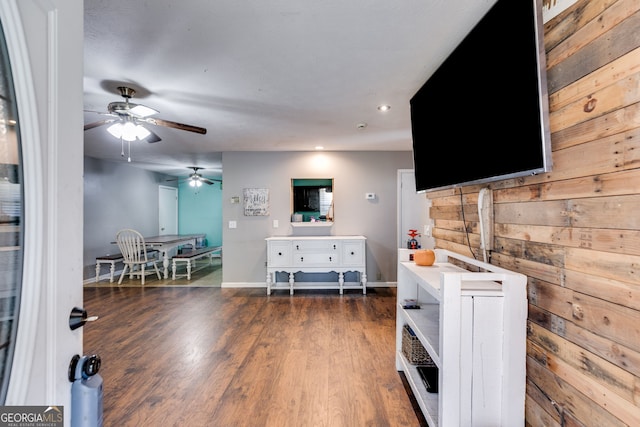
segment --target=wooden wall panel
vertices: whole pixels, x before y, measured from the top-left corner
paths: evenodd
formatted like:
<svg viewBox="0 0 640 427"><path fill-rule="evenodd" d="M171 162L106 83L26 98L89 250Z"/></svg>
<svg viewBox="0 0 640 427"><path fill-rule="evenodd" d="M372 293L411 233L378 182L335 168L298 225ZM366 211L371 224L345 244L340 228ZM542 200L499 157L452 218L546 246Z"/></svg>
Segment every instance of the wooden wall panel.
<svg viewBox="0 0 640 427"><path fill-rule="evenodd" d="M486 254L490 263L528 275L528 316L526 426L640 426L640 30L640 3L636 0L580 0L545 25L553 169L550 173L426 193L432 204L430 209L436 246L482 259L477 201L479 192L485 186L493 192L493 250Z"/></svg>
<svg viewBox="0 0 640 427"><path fill-rule="evenodd" d="M636 13L610 29L597 38L556 65L549 68L547 73L549 91L554 92L586 76L601 67L638 47L640 43L640 34L637 30L640 26L640 13ZM596 19L602 21L602 14ZM578 29L574 35L579 33L582 29ZM562 42L568 43L569 37ZM625 0L618 0L615 4Z"/></svg>

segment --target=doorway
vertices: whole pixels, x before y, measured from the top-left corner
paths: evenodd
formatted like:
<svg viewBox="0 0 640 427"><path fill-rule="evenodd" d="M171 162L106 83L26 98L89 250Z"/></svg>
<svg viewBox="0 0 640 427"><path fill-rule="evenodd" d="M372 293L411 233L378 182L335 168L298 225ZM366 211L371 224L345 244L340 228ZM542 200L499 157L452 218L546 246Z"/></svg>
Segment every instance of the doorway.
<svg viewBox="0 0 640 427"><path fill-rule="evenodd" d="M173 187L164 186L160 185L159 188L159 235L173 235L178 234L178 189Z"/></svg>
<svg viewBox="0 0 640 427"><path fill-rule="evenodd" d="M398 240L398 248L407 248L408 235L409 229L415 229L420 235L418 241L422 248L434 248L435 243L431 234L432 222L429 216L429 208L432 204L425 194L416 192L414 173L414 169L399 169L398 174L397 182L398 187L397 194L398 194L397 209L398 232L397 236Z"/></svg>

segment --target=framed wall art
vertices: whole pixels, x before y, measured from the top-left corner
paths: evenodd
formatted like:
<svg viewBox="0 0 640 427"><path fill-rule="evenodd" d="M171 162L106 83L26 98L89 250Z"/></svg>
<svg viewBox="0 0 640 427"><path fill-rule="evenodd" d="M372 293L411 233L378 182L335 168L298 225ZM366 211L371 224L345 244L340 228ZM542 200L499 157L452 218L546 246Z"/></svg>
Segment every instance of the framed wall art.
<svg viewBox="0 0 640 427"><path fill-rule="evenodd" d="M269 216L269 189L263 188L243 188L244 210L244 216Z"/></svg>

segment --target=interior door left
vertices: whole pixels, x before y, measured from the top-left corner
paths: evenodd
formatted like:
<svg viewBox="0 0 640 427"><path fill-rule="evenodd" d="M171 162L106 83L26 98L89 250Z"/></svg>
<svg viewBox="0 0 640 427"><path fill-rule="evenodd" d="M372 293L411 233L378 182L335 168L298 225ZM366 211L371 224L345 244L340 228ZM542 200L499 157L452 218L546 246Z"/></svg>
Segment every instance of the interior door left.
<svg viewBox="0 0 640 427"><path fill-rule="evenodd" d="M173 235L178 234L178 189L173 187L159 186L159 235Z"/></svg>

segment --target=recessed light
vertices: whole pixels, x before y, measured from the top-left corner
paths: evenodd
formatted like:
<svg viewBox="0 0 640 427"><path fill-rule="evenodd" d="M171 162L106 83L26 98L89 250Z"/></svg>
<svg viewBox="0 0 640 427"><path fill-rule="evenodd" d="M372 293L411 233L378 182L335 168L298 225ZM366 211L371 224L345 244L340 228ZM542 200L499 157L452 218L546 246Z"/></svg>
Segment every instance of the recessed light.
<svg viewBox="0 0 640 427"><path fill-rule="evenodd" d="M325 148L322 146L316 146L315 149L318 150L322 150Z"/></svg>
<svg viewBox="0 0 640 427"><path fill-rule="evenodd" d="M363 129L367 127L367 123L361 122L356 125L357 129Z"/></svg>
<svg viewBox="0 0 640 427"><path fill-rule="evenodd" d="M385 112L391 109L390 105L384 104L383 105L379 105L377 108L379 111L384 112Z"/></svg>

